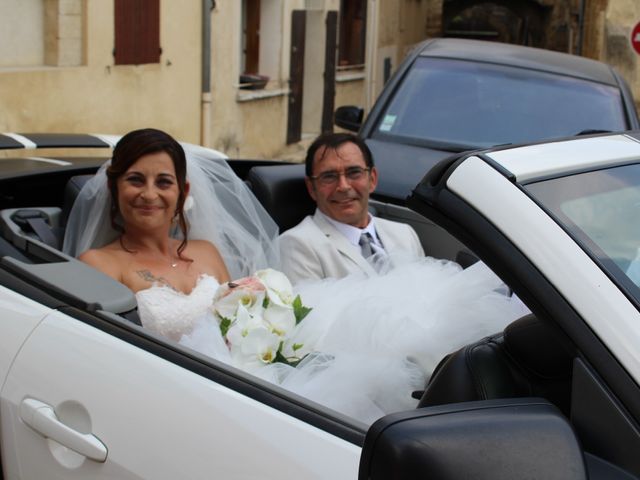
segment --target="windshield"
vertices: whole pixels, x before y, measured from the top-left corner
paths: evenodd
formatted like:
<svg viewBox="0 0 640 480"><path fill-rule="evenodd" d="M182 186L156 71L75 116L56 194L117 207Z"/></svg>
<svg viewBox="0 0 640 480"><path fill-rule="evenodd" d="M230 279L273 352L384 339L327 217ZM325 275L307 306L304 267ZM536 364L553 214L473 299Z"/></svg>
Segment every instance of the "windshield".
<svg viewBox="0 0 640 480"><path fill-rule="evenodd" d="M624 284L631 280L640 287L640 163L568 176L527 185L526 189L555 216L576 239L599 260L611 274Z"/></svg>
<svg viewBox="0 0 640 480"><path fill-rule="evenodd" d="M388 106L379 119L373 136L382 136L401 142L416 142L427 141L474 147L486 147L508 143L522 143L574 135L589 130L621 131L627 128L619 89L610 86L569 77L518 68L467 61L427 58L418 58L398 88Z"/></svg>

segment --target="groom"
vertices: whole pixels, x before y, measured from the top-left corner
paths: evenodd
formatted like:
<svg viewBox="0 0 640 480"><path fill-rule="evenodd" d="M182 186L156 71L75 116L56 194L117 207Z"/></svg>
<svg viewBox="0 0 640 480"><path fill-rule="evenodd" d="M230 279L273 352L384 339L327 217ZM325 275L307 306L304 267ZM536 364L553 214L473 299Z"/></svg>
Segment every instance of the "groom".
<svg viewBox="0 0 640 480"><path fill-rule="evenodd" d="M319 136L309 147L305 161L305 185L317 207L314 216L308 216L297 226L283 233L280 237L282 269L293 283L306 279L339 278L355 272L363 272L369 275L376 271L366 258L372 254L389 255L400 251L416 257L424 256L424 252L415 231L408 225L375 217L368 212L369 195L376 189L378 175L370 150L360 137L346 133L327 133Z"/></svg>

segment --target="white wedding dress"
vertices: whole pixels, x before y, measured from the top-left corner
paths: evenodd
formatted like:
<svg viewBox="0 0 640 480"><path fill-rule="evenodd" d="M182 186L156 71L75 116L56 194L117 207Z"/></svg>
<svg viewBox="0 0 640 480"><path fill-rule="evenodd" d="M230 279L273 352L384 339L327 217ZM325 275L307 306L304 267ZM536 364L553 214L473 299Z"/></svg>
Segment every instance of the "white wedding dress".
<svg viewBox="0 0 640 480"><path fill-rule="evenodd" d="M442 357L466 344L500 331L508 324L529 311L517 298L506 295L504 284L481 262L463 271L456 263L426 258L418 262L407 263L377 277L367 278L359 275L299 284L295 289L301 296L304 304L314 309L298 326L294 336L297 343L303 343L311 353L295 368L280 363L265 365L252 373L367 424L386 414L415 407L417 401L410 396L413 391L422 389L437 363ZM142 325L190 348L227 363L232 361L215 319L207 310L219 284L213 277L203 276L190 294L184 294L161 285L137 293Z"/></svg>

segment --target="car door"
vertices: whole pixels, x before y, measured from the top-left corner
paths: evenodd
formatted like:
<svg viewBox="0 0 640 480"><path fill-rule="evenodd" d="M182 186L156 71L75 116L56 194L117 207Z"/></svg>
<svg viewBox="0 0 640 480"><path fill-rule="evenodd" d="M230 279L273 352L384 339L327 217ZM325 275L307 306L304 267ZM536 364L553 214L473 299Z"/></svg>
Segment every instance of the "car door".
<svg viewBox="0 0 640 480"><path fill-rule="evenodd" d="M577 243L549 212L536 203L509 171L494 166L495 154L486 154L453 160L420 184L410 202L415 209L439 223L471 249L501 277L540 319L554 326L564 345L572 351L570 392L567 418L580 443L591 478L636 478L640 473L640 462L636 453L640 447L640 386L640 364L636 346L640 338L640 313L637 302L588 254L588 250ZM531 351L538 354L537 358L550 361L547 345L531 343ZM584 151L572 145L571 154L584 160L587 152L595 150L590 143ZM546 161L544 147L536 153L536 161Z"/></svg>
<svg viewBox="0 0 640 480"><path fill-rule="evenodd" d="M107 333L98 320L91 325L59 311L51 311L24 342L14 359L1 391L2 461L6 478L46 478L51 479L132 478L356 478L360 446L220 384L192 370L209 371L206 365L193 361L191 370L148 351L163 349L167 357L184 358L181 354L148 339L144 340L117 326ZM12 319L0 319L0 338L10 333ZM15 293L2 292L2 304L14 301ZM124 340L136 337L138 346Z"/></svg>

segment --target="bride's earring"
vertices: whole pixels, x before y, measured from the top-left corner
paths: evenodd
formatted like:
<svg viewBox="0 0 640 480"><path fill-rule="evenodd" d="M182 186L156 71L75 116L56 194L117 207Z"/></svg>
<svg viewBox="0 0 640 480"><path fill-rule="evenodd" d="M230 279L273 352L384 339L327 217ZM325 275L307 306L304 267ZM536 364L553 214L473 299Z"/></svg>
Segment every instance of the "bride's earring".
<svg viewBox="0 0 640 480"><path fill-rule="evenodd" d="M183 207L183 209L186 213L187 212L192 209L195 205L195 202L193 196L189 195L188 195L185 200Z"/></svg>

